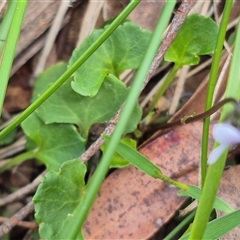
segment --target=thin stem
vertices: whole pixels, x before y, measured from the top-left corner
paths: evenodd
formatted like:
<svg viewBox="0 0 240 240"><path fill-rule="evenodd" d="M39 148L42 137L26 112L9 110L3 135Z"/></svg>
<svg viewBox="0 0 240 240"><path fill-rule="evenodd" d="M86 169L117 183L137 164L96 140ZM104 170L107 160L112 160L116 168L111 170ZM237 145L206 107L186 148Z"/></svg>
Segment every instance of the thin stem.
<svg viewBox="0 0 240 240"><path fill-rule="evenodd" d="M1 173L19 164L20 164L25 161L33 158L36 156L36 152L35 154L33 151L29 151L18 155L10 160L10 161L6 163L2 166L0 168L0 173Z"/></svg>
<svg viewBox="0 0 240 240"><path fill-rule="evenodd" d="M27 0L23 1L22 0L18 0L15 9L14 14L9 31L8 36L6 40L6 44L2 54L2 60L0 68L0 87L1 85L0 92L0 116L1 114L7 86L11 70L14 57L16 48L20 33L23 20L28 2ZM14 7L14 6L11 6L11 10L11 14ZM14 2L10 4L14 5Z"/></svg>
<svg viewBox="0 0 240 240"><path fill-rule="evenodd" d="M221 58L223 45L224 43L226 32L232 6L232 0L228 1L226 1L226 4L221 23L216 44L216 49L214 55L212 64L210 72L210 77L208 85L205 109L206 110L210 109L212 105L214 89L217 81L218 75L219 66ZM203 129L202 139L201 158L201 183L203 187L205 179L206 178L207 168L208 145L209 139L208 140L209 135L210 119L209 117L204 120Z"/></svg>
<svg viewBox="0 0 240 240"><path fill-rule="evenodd" d="M158 91L154 97L147 111L149 113L153 110L155 106L166 90L167 89L174 79L178 70L179 70L180 66L176 64L174 64L174 66L167 76L167 77L164 81L162 85L159 89Z"/></svg>
<svg viewBox="0 0 240 240"><path fill-rule="evenodd" d="M162 173L158 173L158 178L165 182L166 183L173 185L178 188L185 191L188 189L188 185L185 184L174 180L170 178Z"/></svg>
<svg viewBox="0 0 240 240"><path fill-rule="evenodd" d="M196 210L193 211L184 219L165 237L164 240L170 240L175 239L178 233L183 230L186 226L190 224L194 217L196 213Z"/></svg>
<svg viewBox="0 0 240 240"><path fill-rule="evenodd" d="M186 116L182 118L179 120L173 122L162 124L159 127L159 129L163 129L175 127L177 126L186 124L202 120L210 116L214 113L216 112L227 103L231 103L238 108L239 104L235 99L231 98L226 98L219 102L208 110L200 114L196 115Z"/></svg>
<svg viewBox="0 0 240 240"><path fill-rule="evenodd" d="M1 23L0 36L0 53L2 53L2 50L7 38L7 37L11 24L14 14L16 7L17 2L15 1L9 1L9 5L5 15Z"/></svg>
<svg viewBox="0 0 240 240"><path fill-rule="evenodd" d="M227 151L226 151L216 163L209 166L206 177L203 187L201 196L194 221L192 227L189 239L203 239L204 234L213 206L214 201L217 193L223 171L227 155ZM239 73L239 66L238 64L240 60L240 24L237 30L236 45L234 51L233 58L233 62L235 65L232 64L230 72L228 85L227 88L232 87L231 84L237 82L234 89L231 88L231 95L227 96L236 98L232 92L238 93L238 100L239 96L240 87L239 80L239 75L237 76L230 74L236 71ZM226 23L229 18L231 12L233 1L228 0L230 1L226 1L221 25L220 32L223 31L222 28L225 28ZM228 105L222 109L223 113L221 116L221 122L225 117L226 109L228 109ZM224 32L219 33L219 37L225 36ZM217 48L221 46L218 45ZM220 51L220 49L217 50Z"/></svg>

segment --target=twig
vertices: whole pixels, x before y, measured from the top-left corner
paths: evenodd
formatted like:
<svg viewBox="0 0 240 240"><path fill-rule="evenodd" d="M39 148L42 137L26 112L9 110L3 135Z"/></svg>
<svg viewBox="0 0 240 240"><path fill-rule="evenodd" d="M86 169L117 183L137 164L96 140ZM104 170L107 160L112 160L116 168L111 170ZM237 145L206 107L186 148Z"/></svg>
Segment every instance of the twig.
<svg viewBox="0 0 240 240"><path fill-rule="evenodd" d="M0 199L0 207L10 203L16 200L22 199L23 197L32 192L36 189L44 175L45 175L46 171L45 171L39 175L34 181L22 188L15 192L11 194L10 194L4 198Z"/></svg>
<svg viewBox="0 0 240 240"><path fill-rule="evenodd" d="M196 2L196 0L183 0L174 17L172 21L169 29L163 41L149 70L146 80L145 79L143 88L145 87L151 78L154 74L163 58L164 55L170 46L177 34L187 15ZM84 162L85 162L89 160L91 156L93 156L104 143L104 139L100 136L100 137L78 158ZM120 116L121 110L123 106L118 110L117 114L109 121L109 122L103 133L104 134L110 136L113 132Z"/></svg>
<svg viewBox="0 0 240 240"><path fill-rule="evenodd" d="M0 159L2 160L8 157L13 156L13 155L18 153L22 151L26 148L26 138L23 136L24 137L20 137L17 141L10 145L4 148L0 149Z"/></svg>
<svg viewBox="0 0 240 240"><path fill-rule="evenodd" d="M15 226L23 219L28 215L33 212L34 208L34 206L32 202L30 202L25 206L18 212L5 222L0 226L0 237L2 237L11 231L11 229Z"/></svg>
<svg viewBox="0 0 240 240"><path fill-rule="evenodd" d="M98 150L104 143L105 141L102 137L101 135L95 142L91 145L90 146L79 158L81 161L85 162L89 160ZM122 107L118 110L118 111L116 115L109 121L107 126L103 132L102 134L105 135L110 136L113 132L117 123L118 120L120 116L120 114Z"/></svg>
<svg viewBox="0 0 240 240"><path fill-rule="evenodd" d="M177 86L176 86L173 98L171 105L169 109L169 115L173 115L176 111L178 106L179 106L179 102L183 91L186 80L186 76L190 68L190 66L183 66L181 70L180 71L179 78L177 82Z"/></svg>
<svg viewBox="0 0 240 240"><path fill-rule="evenodd" d="M175 38L187 15L196 2L196 0L183 0L174 17L172 21L168 31L165 38L164 38L162 43L152 64L150 68L146 79L144 83L145 87L149 81L160 64L166 52Z"/></svg>
<svg viewBox="0 0 240 240"><path fill-rule="evenodd" d="M19 221L16 225L18 225L18 226L34 230L37 230L38 228L38 224L34 222L23 221ZM0 216L0 222L3 223L1 222L5 222L9 221L9 218L3 217Z"/></svg>

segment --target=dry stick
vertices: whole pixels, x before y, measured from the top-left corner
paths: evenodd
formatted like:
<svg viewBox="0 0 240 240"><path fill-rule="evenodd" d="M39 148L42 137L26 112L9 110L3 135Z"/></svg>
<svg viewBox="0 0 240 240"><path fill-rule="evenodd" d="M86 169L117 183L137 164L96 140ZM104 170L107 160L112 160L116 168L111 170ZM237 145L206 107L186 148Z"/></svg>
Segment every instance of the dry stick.
<svg viewBox="0 0 240 240"><path fill-rule="evenodd" d="M37 230L38 228L38 224L36 222L20 221L17 223L17 226L23 227L29 229L33 230ZM0 216L0 222L5 222L9 221L9 218L3 217Z"/></svg>
<svg viewBox="0 0 240 240"><path fill-rule="evenodd" d="M0 150L0 157L1 161L22 151L25 150L26 146L26 138L24 137L20 137L17 141L10 145L1 149ZM0 165L1 167L1 163Z"/></svg>
<svg viewBox="0 0 240 240"><path fill-rule="evenodd" d="M11 229L15 226L23 219L28 215L33 212L34 208L34 206L32 202L30 202L25 206L18 212L0 226L0 238L2 237L11 231Z"/></svg>
<svg viewBox="0 0 240 240"><path fill-rule="evenodd" d="M32 192L37 188L46 172L45 170L44 172L40 174L37 178L34 179L34 181L22 188L15 192L11 194L10 194L4 198L0 199L0 207L10 203L16 200L22 199L23 197Z"/></svg>
<svg viewBox="0 0 240 240"><path fill-rule="evenodd" d="M174 94L171 105L169 109L169 115L172 115L176 112L179 105L179 103L184 87L186 80L186 76L190 68L190 66L183 66L181 70L180 71L179 79L178 79Z"/></svg>
<svg viewBox="0 0 240 240"><path fill-rule="evenodd" d="M10 219L0 218L1 223L4 219L4 223L0 226L0 238L11 231L12 228L17 225L20 226L31 229L36 229L38 228L38 224L32 222L28 222L20 221L23 219L34 210L34 205L32 201L31 201L17 213L12 217ZM45 175L46 171L45 171L39 175L33 182L29 184L15 192L0 200L0 206L3 206L17 199L21 199L22 198L27 194L35 190L39 184L43 176Z"/></svg>
<svg viewBox="0 0 240 240"><path fill-rule="evenodd" d="M144 83L144 88L146 85L149 81L158 67L164 56L166 52L175 38L187 15L196 2L196 0L183 0L174 17L172 21L169 29L164 39L151 66L146 79Z"/></svg>
<svg viewBox="0 0 240 240"><path fill-rule="evenodd" d="M5 0L4 0L0 2L0 14L2 10L3 10L4 6L5 5L7 1Z"/></svg>
<svg viewBox="0 0 240 240"><path fill-rule="evenodd" d="M187 15L196 2L196 0L183 0L174 17L172 21L168 31L165 37L162 42L162 43L150 68L145 81L144 80L144 84L143 88L145 87L151 78L154 74L163 58L164 55L170 46L177 34ZM104 143L104 139L100 136L100 137L78 158L84 162L85 162L89 160L91 156L93 156ZM113 132L120 116L121 111L123 106L121 106L117 113L109 122L102 134L110 136Z"/></svg>
<svg viewBox="0 0 240 240"><path fill-rule="evenodd" d="M90 146L79 158L81 161L85 162L89 160L100 148L104 143L105 141L101 136L91 145ZM105 135L110 136L113 132L117 123L118 119L119 119L122 108L122 105L121 108L118 110L116 115L109 121L107 126L103 132L102 134Z"/></svg>

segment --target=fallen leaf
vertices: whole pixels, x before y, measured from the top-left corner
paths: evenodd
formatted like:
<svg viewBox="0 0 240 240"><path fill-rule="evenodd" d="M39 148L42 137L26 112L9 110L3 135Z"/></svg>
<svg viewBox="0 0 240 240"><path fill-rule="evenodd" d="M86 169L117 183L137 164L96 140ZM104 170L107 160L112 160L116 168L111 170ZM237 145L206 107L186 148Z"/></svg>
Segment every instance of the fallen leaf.
<svg viewBox="0 0 240 240"><path fill-rule="evenodd" d="M168 185L158 180L153 179L138 170L135 167L132 166L113 172L104 182L92 210L89 215L84 228L85 239L147 239L156 233L167 222L173 217L176 212L185 201L185 199L177 195L178 189ZM141 146L140 152L160 167L164 174L187 184L198 184L198 163L200 160L200 155L202 131L202 123L198 122L197 123L181 126L164 135L167 131L159 130ZM198 114L204 111L206 92L208 82L208 78L206 78L188 102L169 120L172 122L194 113ZM210 150L214 142L210 136ZM225 80L221 83L224 87ZM220 68L222 68L223 61Z"/></svg>
<svg viewBox="0 0 240 240"><path fill-rule="evenodd" d="M128 18L133 22L137 24L144 29L147 29L152 31L154 30L165 3L164 1L163 1L142 0L134 10L129 16ZM105 21L117 16L124 8L127 5L128 1L124 0L120 0L122 1L106 1L103 7L103 17Z"/></svg>
<svg viewBox="0 0 240 240"><path fill-rule="evenodd" d="M92 210L89 215L84 228L84 234L87 239L146 239L150 237L164 225L175 213L178 208L185 202L186 198L177 196L178 189L166 184L160 180L156 180L143 173L132 166L126 168L117 170L110 175L104 182ZM144 147L140 152L154 163L159 166L164 174L185 183L197 184L198 180L198 174L197 170L200 157L200 152L202 129L202 123L197 123L181 126L158 138Z"/></svg>
<svg viewBox="0 0 240 240"><path fill-rule="evenodd" d="M233 166L226 170L224 172L221 182L221 187L220 185L218 196L232 206L236 210L240 208L240 184L239 179L240 165L236 165L238 166ZM240 226L231 231L223 237L220 239L240 239ZM221 217L227 214L222 212L218 211L217 212L217 217Z"/></svg>

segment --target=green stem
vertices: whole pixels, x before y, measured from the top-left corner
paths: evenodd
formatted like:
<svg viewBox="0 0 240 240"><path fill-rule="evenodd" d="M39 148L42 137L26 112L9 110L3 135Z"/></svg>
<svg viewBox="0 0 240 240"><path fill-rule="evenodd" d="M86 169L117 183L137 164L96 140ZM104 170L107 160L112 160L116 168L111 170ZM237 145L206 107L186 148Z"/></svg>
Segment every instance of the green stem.
<svg viewBox="0 0 240 240"><path fill-rule="evenodd" d="M155 106L166 90L167 89L174 79L178 70L179 70L180 66L176 64L174 64L174 66L172 70L171 70L167 76L167 77L164 81L162 85L159 89L158 91L155 95L147 111L149 113L153 110Z"/></svg>
<svg viewBox="0 0 240 240"><path fill-rule="evenodd" d="M185 227L189 225L193 219L196 213L196 210L193 211L184 219L165 237L164 240L169 240L176 239L177 234L182 231Z"/></svg>
<svg viewBox="0 0 240 240"><path fill-rule="evenodd" d="M217 192L225 164L225 162L227 155L227 150L218 161L214 164L209 166L203 188L202 193L197 211L192 227L189 239L202 239L213 207L213 205ZM232 74L236 72L239 74L240 70L239 71L240 51L240 24L237 30L236 45L234 51L230 73L229 78L227 89L229 89L230 93L227 97L234 97L238 96L239 100L240 83L239 85L239 75ZM227 23L225 23L229 17L232 7L233 1L228 0L230 1L226 1L220 31L221 32L223 31L222 28L224 29ZM223 112L221 116L221 122L225 118L226 114L226 109L228 109L229 105L223 106ZM219 33L220 37L226 33ZM216 50L220 52L220 49ZM220 46L218 44L217 48Z"/></svg>
<svg viewBox="0 0 240 240"><path fill-rule="evenodd" d="M185 184L174 180L170 178L162 173L158 173L158 178L165 182L166 183L173 185L182 190L186 191L188 189L188 185Z"/></svg>
<svg viewBox="0 0 240 240"><path fill-rule="evenodd" d="M0 35L0 53L2 53L2 50L7 38L8 33L14 16L14 14L16 7L17 2L15 1L9 1L9 5L5 15L4 16L4 17L1 24Z"/></svg>
<svg viewBox="0 0 240 240"><path fill-rule="evenodd" d="M3 130L1 131L0 135L0 139L4 137L24 120L34 111L46 100L77 70L102 44L112 33L126 18L139 2L140 1L132 1L125 9L109 26L104 32L88 49L66 72L46 91L34 102L25 110L8 126Z"/></svg>
<svg viewBox="0 0 240 240"><path fill-rule="evenodd" d="M196 115L185 116L179 120L173 122L161 124L159 127L159 129L173 128L174 127L187 124L190 123L202 120L210 116L216 112L221 108L228 103L232 103L233 107L237 107L239 104L237 100L233 98L226 98L224 99L206 111L200 114Z"/></svg>
<svg viewBox="0 0 240 240"><path fill-rule="evenodd" d="M11 13L15 7L14 16L13 17L6 42L5 48L3 49L1 66L0 67L0 87L1 85L0 92L0 115L1 115L7 86L11 70L16 48L20 33L23 20L28 2L27 0L23 1L22 0L18 0L16 6L16 8L12 2L11 4Z"/></svg>
<svg viewBox="0 0 240 240"><path fill-rule="evenodd" d="M110 142L104 156L103 156L97 169L87 186L86 194L81 205L83 205L77 209L76 219L76 223L72 234L70 237L71 239L75 239L79 230L79 226L82 226L92 205L104 179L108 170L111 159L117 147L119 141L126 127L129 118L131 114L142 88L143 84L155 55L158 49L160 40L168 23L176 2L177 1L170 1L166 1L166 3L159 22L158 23L151 40L150 43L140 67L136 75L128 97L125 105L114 133L113 134Z"/></svg>
<svg viewBox="0 0 240 240"><path fill-rule="evenodd" d="M0 174L5 171L19 164L20 164L25 161L36 157L35 156L36 154L32 151L27 151L29 152L25 152L13 158L8 162L4 164L4 165L0 167Z"/></svg>
<svg viewBox="0 0 240 240"><path fill-rule="evenodd" d="M208 85L206 101L205 108L206 111L211 108L212 104L214 91L218 76L219 65L221 60L222 50L225 38L226 32L227 27L231 11L232 5L232 0L226 2L222 20L220 26L217 40L216 45L216 50L215 50L212 64L210 73L210 77ZM205 179L206 178L207 168L208 145L209 140L209 133L210 119L209 117L204 120L203 129L202 139L201 158L201 183L203 187Z"/></svg>

